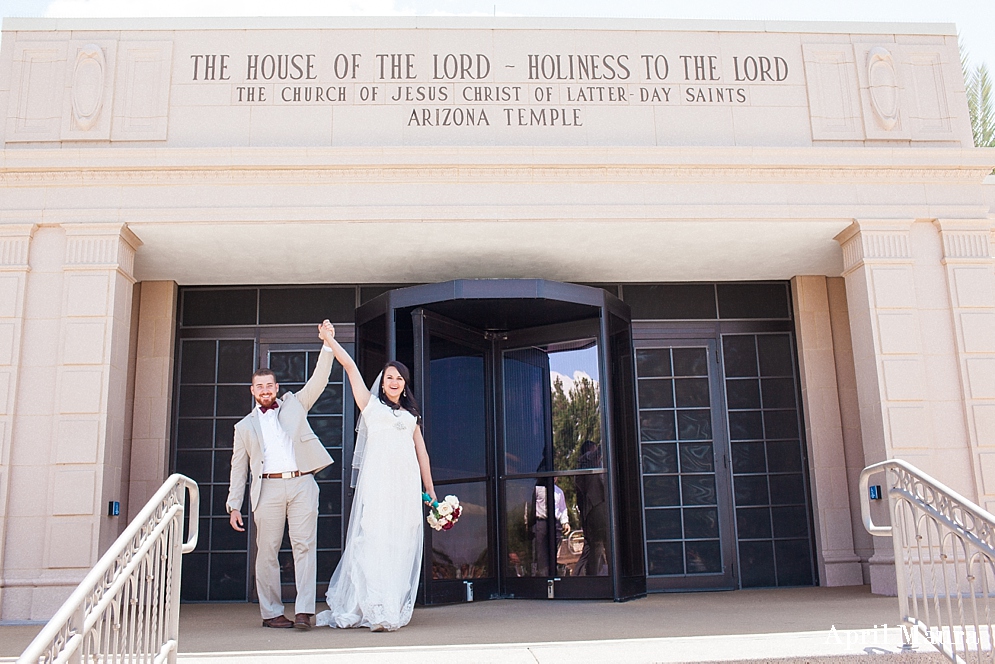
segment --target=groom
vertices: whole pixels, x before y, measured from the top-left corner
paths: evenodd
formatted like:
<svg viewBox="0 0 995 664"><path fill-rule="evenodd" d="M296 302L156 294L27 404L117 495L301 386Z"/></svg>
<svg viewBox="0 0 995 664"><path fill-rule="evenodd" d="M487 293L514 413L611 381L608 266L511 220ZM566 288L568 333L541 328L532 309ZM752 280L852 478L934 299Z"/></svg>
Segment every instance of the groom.
<svg viewBox="0 0 995 664"><path fill-rule="evenodd" d="M231 527L240 533L244 531L241 513L247 471L250 471L250 503L256 530L257 553L255 567L257 593L264 627L310 629L315 605L316 579L316 538L319 491L314 475L333 462L307 421L307 414L327 385L333 361L331 342L335 333L326 319L318 328L318 336L324 342L313 374L300 391L277 398L279 387L273 370L261 368L252 375L250 389L256 404L250 413L235 425L229 492L227 502ZM278 553L287 522L293 553L297 593L294 622L285 617L281 593L281 580Z"/></svg>

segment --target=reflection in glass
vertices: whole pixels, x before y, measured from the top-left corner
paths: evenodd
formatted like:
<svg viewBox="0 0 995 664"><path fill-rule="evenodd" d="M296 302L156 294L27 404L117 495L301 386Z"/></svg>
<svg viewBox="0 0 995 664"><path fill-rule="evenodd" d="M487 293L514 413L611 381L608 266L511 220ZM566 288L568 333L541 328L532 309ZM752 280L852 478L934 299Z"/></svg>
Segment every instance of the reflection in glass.
<svg viewBox="0 0 995 664"><path fill-rule="evenodd" d="M508 475L547 471L548 460L545 455L546 427L544 413L548 412L549 385L548 380L549 365L546 353L540 349L530 348L504 352L505 460Z"/></svg>
<svg viewBox="0 0 995 664"><path fill-rule="evenodd" d="M557 564L569 576L607 576L609 570L608 553L608 513L606 497L606 477L603 473L562 478L558 480L567 498L567 508L571 518L579 517L579 523L575 523L567 538L558 549ZM593 445L581 455L581 463L589 463L591 468L602 468L600 445Z"/></svg>
<svg viewBox="0 0 995 664"><path fill-rule="evenodd" d="M458 526L448 531L429 531L432 560L432 579L466 579L485 578L493 575L490 568L490 554L488 545L487 491L485 482L437 485L440 499L445 495L457 495L463 510Z"/></svg>
<svg viewBox="0 0 995 664"><path fill-rule="evenodd" d="M433 335L430 339L430 356L426 420L427 424L426 439L430 447L433 477L438 481L485 476L487 472L486 463L486 423L485 364L483 352Z"/></svg>
<svg viewBox="0 0 995 664"><path fill-rule="evenodd" d="M597 347L594 340L583 340L548 347L551 395L552 433L554 456L554 470L573 470L581 468L603 468L600 449L596 455L589 451L585 461L581 461L585 445L591 450L600 446L601 438L598 357ZM586 465L595 462L597 466Z"/></svg>

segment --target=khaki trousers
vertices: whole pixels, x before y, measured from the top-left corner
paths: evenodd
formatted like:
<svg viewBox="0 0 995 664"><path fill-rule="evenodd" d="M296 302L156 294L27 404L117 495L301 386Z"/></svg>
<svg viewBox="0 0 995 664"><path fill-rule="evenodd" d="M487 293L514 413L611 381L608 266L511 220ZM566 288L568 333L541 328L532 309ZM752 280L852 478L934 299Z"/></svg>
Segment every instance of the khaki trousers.
<svg viewBox="0 0 995 664"><path fill-rule="evenodd" d="M285 615L281 592L281 573L278 554L283 538L285 525L289 523L289 534L293 555L297 595L294 612L313 614L315 610L316 576L316 543L319 490L313 474L290 479L263 479L258 503L253 513L257 548L255 568L257 592L262 618L267 619Z"/></svg>

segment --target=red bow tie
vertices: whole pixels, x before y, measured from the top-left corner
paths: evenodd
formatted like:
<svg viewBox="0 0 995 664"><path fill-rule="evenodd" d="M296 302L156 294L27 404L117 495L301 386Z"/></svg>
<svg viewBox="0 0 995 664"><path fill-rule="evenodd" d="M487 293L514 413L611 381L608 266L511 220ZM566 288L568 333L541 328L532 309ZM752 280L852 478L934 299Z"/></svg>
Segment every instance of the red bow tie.
<svg viewBox="0 0 995 664"><path fill-rule="evenodd" d="M275 401L271 404L273 405L267 406L259 405L259 409L262 414L265 414L269 410L275 410L279 407L279 403Z"/></svg>

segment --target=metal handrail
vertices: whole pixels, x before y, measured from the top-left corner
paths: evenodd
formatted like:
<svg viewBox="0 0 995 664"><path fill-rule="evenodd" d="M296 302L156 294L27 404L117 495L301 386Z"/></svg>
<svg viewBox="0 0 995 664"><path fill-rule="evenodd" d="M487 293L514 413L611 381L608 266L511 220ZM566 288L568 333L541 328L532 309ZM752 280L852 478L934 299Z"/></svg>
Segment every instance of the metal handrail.
<svg viewBox="0 0 995 664"><path fill-rule="evenodd" d="M892 536L896 567L897 587L905 646L911 648L921 636L954 662L995 662L995 628L995 516L907 462L894 459L867 466L861 473L859 483L862 517L865 528L872 536ZM871 475L886 472L887 489L891 526L876 525L871 517L869 492Z"/></svg>
<svg viewBox="0 0 995 664"><path fill-rule="evenodd" d="M175 663L178 637L181 566L181 555L193 551L198 542L199 490L196 482L180 474L171 475L97 563L67 600L21 655L17 664L40 664L93 661L164 662ZM187 493L189 497L187 540L183 541L183 518Z"/></svg>

